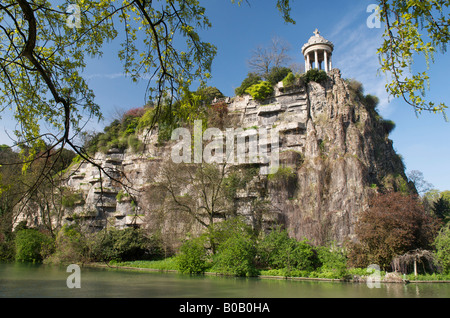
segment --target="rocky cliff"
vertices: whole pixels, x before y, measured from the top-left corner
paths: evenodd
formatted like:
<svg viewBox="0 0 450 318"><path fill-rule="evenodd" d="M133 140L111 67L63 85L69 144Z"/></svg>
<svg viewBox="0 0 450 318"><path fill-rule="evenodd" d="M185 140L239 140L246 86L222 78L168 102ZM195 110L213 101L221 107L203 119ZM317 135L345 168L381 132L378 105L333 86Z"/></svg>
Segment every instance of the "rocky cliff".
<svg viewBox="0 0 450 318"><path fill-rule="evenodd" d="M271 215L260 221L270 226L276 223L284 225L292 235L299 239L305 237L319 244L331 241L342 242L353 235L353 225L360 211L367 208L369 196L376 191L387 188L402 190L408 187L401 158L396 154L384 123L373 107L364 101L364 96L351 89L338 70L329 71L327 80L321 83L312 82L308 83L298 79L288 87L283 87L282 81L276 86L274 96L262 102L254 100L248 95L221 100L227 104L229 115L234 117L242 129L259 128L276 129L280 137L279 151L280 167L279 172L267 175L257 174L246 180L246 184L232 197L235 213L247 216L255 224L254 202L266 202ZM140 136L146 145L145 151L138 153L128 150L122 152L113 148L105 154L97 153L94 160L110 173L100 173L98 168L85 162L76 163L68 171L69 178L66 184L77 195L77 199L65 210L64 222L70 223L80 219L92 228L102 228L109 224L120 228L131 226L157 227L170 238L193 230L190 221L178 215L155 213L161 206L160 193L155 191L154 182L161 170L161 166L169 160L172 143L159 144L155 130ZM257 162L253 167L263 166Z"/></svg>

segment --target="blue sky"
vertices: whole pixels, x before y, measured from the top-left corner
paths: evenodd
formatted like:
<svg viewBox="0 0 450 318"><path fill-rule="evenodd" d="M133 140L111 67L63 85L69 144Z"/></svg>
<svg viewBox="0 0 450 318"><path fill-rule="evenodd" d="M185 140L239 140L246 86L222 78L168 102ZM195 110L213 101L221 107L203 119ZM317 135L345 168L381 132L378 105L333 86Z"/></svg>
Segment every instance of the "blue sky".
<svg viewBox="0 0 450 318"><path fill-rule="evenodd" d="M386 77L377 73L379 66L376 50L381 41L382 29L369 28L365 22L371 13L366 12L367 6L376 1L364 0L318 0L314 1L292 0L292 17L296 21L295 25L285 23L275 6L276 0L249 0L250 6L244 2L240 7L228 0L201 0L200 2L206 9L206 14L212 23L212 28L200 32L203 39L217 46L218 52L213 64L212 77L208 85L218 87L226 96L233 96L235 88L239 86L249 71L246 61L250 58L252 50L261 45L268 45L272 37L276 36L292 44L290 54L294 63L305 63L300 48L313 35L313 31L318 28L322 36L334 42L333 67L340 68L343 78L353 78L363 83L366 92L380 97L379 111L384 118L393 120L396 124L396 129L390 135L397 152L403 156L407 171L416 170L422 171L426 180L442 191L450 188L450 123L444 122L442 115L428 114L424 113L418 116L405 102L389 98L384 89ZM93 123L90 127L100 129L116 116L118 112L144 105L146 82L134 84L122 75L123 70L116 53L118 43L113 43L105 49L104 58L90 62L85 71L106 119L98 125ZM426 97L431 100L450 104L450 95L448 75L450 68L450 60L448 55L436 55L436 59L429 72L431 79L431 91L427 91ZM4 131L0 131L0 143L10 143L6 137ZM423 68L423 62L417 66ZM11 128L4 124L6 130Z"/></svg>

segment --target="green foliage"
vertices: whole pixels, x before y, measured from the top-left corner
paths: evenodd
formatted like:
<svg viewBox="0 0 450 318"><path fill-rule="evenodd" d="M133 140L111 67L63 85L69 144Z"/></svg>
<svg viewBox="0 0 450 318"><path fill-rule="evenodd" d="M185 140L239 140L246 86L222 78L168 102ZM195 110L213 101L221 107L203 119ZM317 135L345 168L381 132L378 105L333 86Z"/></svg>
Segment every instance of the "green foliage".
<svg viewBox="0 0 450 318"><path fill-rule="evenodd" d="M55 241L55 249L54 253L44 260L46 264L47 263L61 264L76 263L83 262L87 260L88 250L88 245L86 239L79 229L74 226L64 225L60 230L57 235Z"/></svg>
<svg viewBox="0 0 450 318"><path fill-rule="evenodd" d="M369 109L375 110L379 102L379 98L373 95L368 94L368 95L365 96L363 102Z"/></svg>
<svg viewBox="0 0 450 318"><path fill-rule="evenodd" d="M258 247L259 260L262 266L277 269L284 269L287 276L292 270L311 271L318 267L320 264L315 251L311 244L306 240L298 241L293 238L290 238L286 230L275 229L263 238Z"/></svg>
<svg viewBox="0 0 450 318"><path fill-rule="evenodd" d="M242 235L250 238L254 235L252 228L246 223L242 217L232 217L224 221L214 224L214 226L210 228L210 236L214 242L215 247L219 246L228 240L230 237Z"/></svg>
<svg viewBox="0 0 450 318"><path fill-rule="evenodd" d="M415 59L423 59L429 68L430 62L434 62L434 54L439 51L444 54L446 50L446 46L450 40L448 28L450 21L448 10L448 1L422 0L411 0L406 3L399 1L380 1L380 18L384 28L383 41L377 52L382 71L390 80L386 85L386 91L395 98L401 98L417 112L426 111L443 114L446 120L445 111L447 107L442 101L438 106L435 102L424 100L425 90L429 85L430 79L427 71L411 71Z"/></svg>
<svg viewBox="0 0 450 318"><path fill-rule="evenodd" d="M143 131L145 128L149 128L154 122L155 108L148 108L144 114L139 118L137 127L135 128L139 131Z"/></svg>
<svg viewBox="0 0 450 318"><path fill-rule="evenodd" d="M141 259L146 259L161 256L161 250L159 242L156 238L150 237L147 236L142 229L130 228L126 228L122 230L111 228L102 230L101 232L96 234L92 242L90 242L90 250L94 259L100 261L112 261L110 260L123 261Z"/></svg>
<svg viewBox="0 0 450 318"><path fill-rule="evenodd" d="M140 78L150 77L146 94L157 98L177 95L180 86L189 85L196 80L203 86L210 77L211 66L217 48L210 43L202 41L198 30L210 28L211 24L198 0L169 1L160 7L146 1L119 2L86 0L78 3L79 12L75 15L66 15L67 3L55 3L48 1L36 3L28 1L9 2L0 8L0 19L7 35L1 37L1 48L9 48L0 53L2 64L0 80L0 110L10 110L17 123L15 133L18 140L26 142L30 148L29 154L32 158L43 144L43 136L51 136L41 131L41 125L45 124L57 139L64 135L64 140L55 140L55 143L66 142L80 132L84 125L84 119L101 119L100 107L94 102L95 94L82 74L86 64L86 58L102 57L104 44L117 38L123 40L117 53L127 75L135 82ZM290 17L290 0L277 0L276 6L286 22L295 23ZM144 55L140 47L142 43L147 49ZM71 19L75 17L75 25L70 25ZM27 23L22 23L25 16Z"/></svg>
<svg viewBox="0 0 450 318"><path fill-rule="evenodd" d="M180 272L184 273L195 274L199 274L204 273L208 266L208 259L207 252L205 247L207 239L205 235L192 239L187 240L183 243L177 256L176 257L177 268Z"/></svg>
<svg viewBox="0 0 450 318"><path fill-rule="evenodd" d="M312 81L314 82L321 83L325 81L328 77L325 71L322 70L312 69L303 74L302 77L303 78L305 83L308 83Z"/></svg>
<svg viewBox="0 0 450 318"><path fill-rule="evenodd" d="M286 88L287 88L293 85L295 81L296 78L295 75L291 72L290 71L282 81L283 83L283 87Z"/></svg>
<svg viewBox="0 0 450 318"><path fill-rule="evenodd" d="M346 255L343 250L338 248L334 246L320 246L316 248L318 258L321 264L321 270L325 270L335 272L337 277L344 277L347 273L347 259Z"/></svg>
<svg viewBox="0 0 450 318"><path fill-rule="evenodd" d="M439 218L443 223L444 225L448 223L450 218L450 200L448 199L443 195L442 195L433 203L432 210L435 216Z"/></svg>
<svg viewBox="0 0 450 318"><path fill-rule="evenodd" d="M249 94L256 100L263 100L269 97L273 94L273 86L270 82L266 81L260 81L260 82L251 86L244 91Z"/></svg>
<svg viewBox="0 0 450 318"><path fill-rule="evenodd" d="M191 124L196 120L202 120L206 123L207 111L205 100L206 96L205 98L200 92L191 92L188 88L184 87L181 95L180 102L176 106L176 107L173 111L178 119L180 123L184 123Z"/></svg>
<svg viewBox="0 0 450 318"><path fill-rule="evenodd" d="M286 266L279 258L283 248L287 243L290 239L288 234L286 230L275 229L268 234L264 236L264 237L258 246L258 253L260 265L263 267L276 268L282 268Z"/></svg>
<svg viewBox="0 0 450 318"><path fill-rule="evenodd" d="M144 149L144 144L137 136L133 134L127 137L127 146L131 148L133 152L137 153L138 152L142 152Z"/></svg>
<svg viewBox="0 0 450 318"><path fill-rule="evenodd" d="M63 194L61 201L62 206L66 208L73 208L76 202L78 202L82 200L82 194L78 192L74 192L67 190L69 189L64 189Z"/></svg>
<svg viewBox="0 0 450 318"><path fill-rule="evenodd" d="M123 200L122 199L129 197L129 194L125 192L122 190L120 190L116 196L116 200L119 202Z"/></svg>
<svg viewBox="0 0 450 318"><path fill-rule="evenodd" d="M163 271L172 270L178 270L178 266L177 259L176 257L171 257L160 260L141 260L122 262L111 261L109 265L120 266L140 268L146 268L159 270Z"/></svg>
<svg viewBox="0 0 450 318"><path fill-rule="evenodd" d="M267 177L269 181L277 181L288 180L296 177L296 173L295 172L291 167L282 166L281 165L275 173L269 173Z"/></svg>
<svg viewBox="0 0 450 318"><path fill-rule="evenodd" d="M35 229L24 229L16 232L15 243L15 257L16 261L23 262L31 262L33 263L38 262L42 262L44 255L43 254L46 245L50 244L51 240L49 237Z"/></svg>
<svg viewBox="0 0 450 318"><path fill-rule="evenodd" d="M231 171L223 180L223 188L225 192L225 196L226 196L228 200L234 200L237 192L240 189L244 189L249 182L259 173L259 168L255 167L248 167L237 170Z"/></svg>
<svg viewBox="0 0 450 318"><path fill-rule="evenodd" d="M380 122L386 134L389 135L395 128L395 123L391 120L381 119Z"/></svg>
<svg viewBox="0 0 450 318"><path fill-rule="evenodd" d="M202 96L202 100L206 105L210 105L215 98L219 99L224 97L223 93L218 89L219 88L208 86L210 87L199 87L195 93L201 96Z"/></svg>
<svg viewBox="0 0 450 318"><path fill-rule="evenodd" d="M434 245L436 249L435 255L441 267L443 272L450 275L450 229L447 225L441 229L434 242Z"/></svg>
<svg viewBox="0 0 450 318"><path fill-rule="evenodd" d="M267 75L265 76L266 80L272 84L272 86L276 85L276 84L284 79L289 75L287 74L291 74L292 72L289 68L283 67L273 67Z"/></svg>
<svg viewBox="0 0 450 318"><path fill-rule="evenodd" d="M235 89L235 94L238 96L244 95L245 94L247 89L253 85L257 84L262 81L262 80L261 76L260 76L255 73L248 73L247 78L245 78L239 87Z"/></svg>
<svg viewBox="0 0 450 318"><path fill-rule="evenodd" d="M123 116L122 120L115 120L105 127L103 133L96 134L87 144L86 149L88 153L92 154L98 151L105 153L112 148L117 148L122 151L130 147L135 152L143 151L143 143L137 138L136 133L151 124L153 113L153 109L136 108L129 111Z"/></svg>
<svg viewBox="0 0 450 318"><path fill-rule="evenodd" d="M235 232L234 235L228 237L224 242L219 245L218 252L214 258L214 265L213 269L219 273L237 276L255 276L257 272L255 265L255 258L256 254L255 243L250 235L244 231L245 232Z"/></svg>
<svg viewBox="0 0 450 318"><path fill-rule="evenodd" d="M364 88L361 82L358 81L354 79L347 79L345 80L350 91L355 97L357 97L362 100L363 98L364 100Z"/></svg>
<svg viewBox="0 0 450 318"><path fill-rule="evenodd" d="M14 260L15 254L15 246L13 241L7 240L9 241L3 240L1 241L0 242L0 262L6 261L6 262Z"/></svg>

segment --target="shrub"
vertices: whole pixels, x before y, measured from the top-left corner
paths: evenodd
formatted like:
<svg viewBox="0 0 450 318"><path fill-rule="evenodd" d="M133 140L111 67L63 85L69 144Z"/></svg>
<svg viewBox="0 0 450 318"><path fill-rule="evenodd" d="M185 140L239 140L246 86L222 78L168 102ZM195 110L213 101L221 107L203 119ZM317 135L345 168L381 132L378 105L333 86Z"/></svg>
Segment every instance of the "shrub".
<svg viewBox="0 0 450 318"><path fill-rule="evenodd" d="M24 229L17 232L15 240L15 257L16 261L25 262L42 262L43 258L43 249L45 245L50 243L51 239L44 234L35 229Z"/></svg>
<svg viewBox="0 0 450 318"><path fill-rule="evenodd" d="M263 100L269 97L273 92L273 86L270 82L266 81L262 81L258 83L251 86L244 91L249 94L256 100Z"/></svg>
<svg viewBox="0 0 450 318"><path fill-rule="evenodd" d="M55 242L55 252L49 258L44 261L47 263L72 263L83 262L86 260L87 244L85 239L79 230L72 226L64 225L57 234Z"/></svg>
<svg viewBox="0 0 450 318"><path fill-rule="evenodd" d="M450 227L445 227L441 229L434 242L434 245L436 249L436 257L444 273L449 274L450 272Z"/></svg>
<svg viewBox="0 0 450 318"><path fill-rule="evenodd" d="M254 73L249 73L246 79L245 78L241 84L241 86L235 89L235 94L239 96L243 95L245 94L247 89L253 85L258 83L263 80L262 79L260 76Z"/></svg>
<svg viewBox="0 0 450 318"><path fill-rule="evenodd" d="M265 236L258 245L258 255L260 266L264 267L273 268L283 268L285 264L281 261L280 256L281 251L283 246L286 245L290 238L289 237L287 231L278 229L275 229Z"/></svg>
<svg viewBox="0 0 450 318"><path fill-rule="evenodd" d="M272 84L272 86L276 85L276 84L284 79L289 74L293 72L288 68L284 67L273 67L267 75L266 77L265 75L266 80Z"/></svg>
<svg viewBox="0 0 450 318"><path fill-rule="evenodd" d="M313 248L307 240L299 241L293 238L290 238L286 230L277 229L270 232L260 243L258 248L259 260L262 266L266 266L270 268L279 269L285 269L285 271L288 275L292 270L311 271L320 265L316 254Z"/></svg>
<svg viewBox="0 0 450 318"><path fill-rule="evenodd" d="M214 99L217 98L223 98L224 96L222 92L218 89L215 87L199 87L196 92L198 95L202 96L202 99L206 104L207 105L211 104Z"/></svg>
<svg viewBox="0 0 450 318"><path fill-rule="evenodd" d="M291 72L282 80L283 84L283 87L286 88L287 88L293 85L295 81L295 75Z"/></svg>
<svg viewBox="0 0 450 318"><path fill-rule="evenodd" d="M318 256L318 258L321 264L321 270L329 272L335 272L338 277L332 277L335 278L339 278L344 276L347 272L347 258L345 254L342 250L332 246L329 247L321 246L316 249Z"/></svg>
<svg viewBox="0 0 450 318"><path fill-rule="evenodd" d="M346 81L349 89L353 94L355 96L361 99L365 98L364 97L364 88L361 82L358 81L353 79L347 79Z"/></svg>
<svg viewBox="0 0 450 318"><path fill-rule="evenodd" d="M277 171L268 175L267 178L270 181L274 181L289 180L296 177L297 175L295 171L292 168L288 167L279 167Z"/></svg>
<svg viewBox="0 0 450 318"><path fill-rule="evenodd" d="M214 270L222 274L240 276L255 276L257 272L254 262L256 254L254 243L250 236L244 233L240 233L230 237L219 246L218 254L215 255L214 260Z"/></svg>
<svg viewBox="0 0 450 318"><path fill-rule="evenodd" d="M210 241L213 254L216 253L217 249L231 237L236 236L244 236L253 239L254 233L252 227L246 223L242 217L233 217L226 220L213 224L209 229L209 233L205 235L207 235Z"/></svg>
<svg viewBox="0 0 450 318"><path fill-rule="evenodd" d="M127 228L120 230L113 228L108 230L103 230L99 233L96 234L91 245L91 251L95 260L102 261L109 261L113 260L120 261L125 261L141 259L147 259L161 256L161 248L158 240L152 237L147 236L142 229L131 228Z"/></svg>
<svg viewBox="0 0 450 318"><path fill-rule="evenodd" d="M326 72L322 70L312 69L303 74L303 78L306 84L312 81L315 82L320 83L324 82L327 78L327 76Z"/></svg>
<svg viewBox="0 0 450 318"><path fill-rule="evenodd" d="M83 200L83 197L81 193L77 192L71 192L70 190L66 189L65 188L63 195L61 199L61 203L63 207L68 208L73 208L75 205L75 203L80 202Z"/></svg>
<svg viewBox="0 0 450 318"><path fill-rule="evenodd" d="M372 95L369 94L364 97L364 104L370 109L375 109L377 106L379 102L379 98L373 95Z"/></svg>
<svg viewBox="0 0 450 318"><path fill-rule="evenodd" d="M140 152L144 150L144 143L137 137L133 134L127 137L127 146L131 148L133 152Z"/></svg>
<svg viewBox="0 0 450 318"><path fill-rule="evenodd" d="M295 239L291 238L287 245L285 247L285 255L284 260L285 264L285 268L289 269L294 268L298 270L312 271L317 267L318 263L317 257L312 245L309 244L308 240L296 241Z"/></svg>
<svg viewBox="0 0 450 318"><path fill-rule="evenodd" d="M148 108L145 113L140 117L138 121L137 130L140 131L144 130L146 128L150 127L153 123L154 116L155 112L154 108Z"/></svg>
<svg viewBox="0 0 450 318"><path fill-rule="evenodd" d="M14 242L11 240L4 239L0 233L0 262L3 261L9 261L14 260L15 253L15 249Z"/></svg>
<svg viewBox="0 0 450 318"><path fill-rule="evenodd" d="M389 120L381 119L380 122L386 134L390 134L395 128L396 127L395 123L391 120Z"/></svg>
<svg viewBox="0 0 450 318"><path fill-rule="evenodd" d="M178 270L183 273L194 274L199 274L204 273L208 266L208 259L205 247L206 239L205 235L200 237L193 239L185 241L180 248L179 254L176 257L176 261Z"/></svg>

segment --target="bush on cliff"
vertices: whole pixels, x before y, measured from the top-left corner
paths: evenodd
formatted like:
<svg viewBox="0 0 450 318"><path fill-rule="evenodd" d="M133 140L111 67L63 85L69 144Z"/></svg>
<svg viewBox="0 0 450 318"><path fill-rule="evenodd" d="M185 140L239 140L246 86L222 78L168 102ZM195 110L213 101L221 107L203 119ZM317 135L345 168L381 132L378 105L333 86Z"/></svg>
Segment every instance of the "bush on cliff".
<svg viewBox="0 0 450 318"><path fill-rule="evenodd" d="M273 86L270 82L266 81L262 81L258 83L251 86L244 91L249 94L256 100L263 100L271 96L273 92Z"/></svg>
<svg viewBox="0 0 450 318"><path fill-rule="evenodd" d="M244 95L245 94L247 89L253 85L258 83L262 81L262 80L261 76L260 76L255 73L249 73L245 79L244 79L239 87L235 89L235 94L238 96Z"/></svg>
<svg viewBox="0 0 450 318"><path fill-rule="evenodd" d="M302 76L305 82L305 83L314 82L320 83L324 82L327 78L327 73L324 71L322 70L312 69L308 71Z"/></svg>

